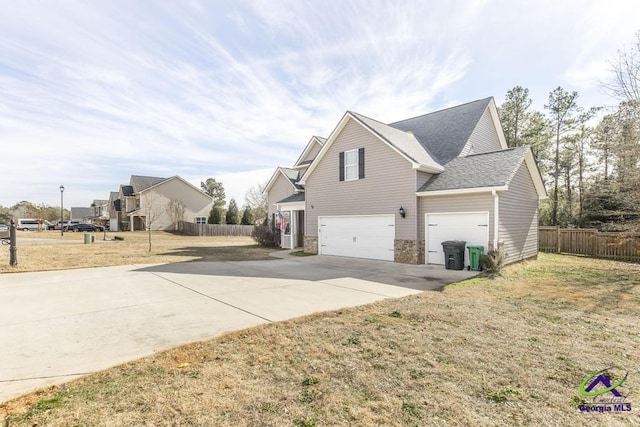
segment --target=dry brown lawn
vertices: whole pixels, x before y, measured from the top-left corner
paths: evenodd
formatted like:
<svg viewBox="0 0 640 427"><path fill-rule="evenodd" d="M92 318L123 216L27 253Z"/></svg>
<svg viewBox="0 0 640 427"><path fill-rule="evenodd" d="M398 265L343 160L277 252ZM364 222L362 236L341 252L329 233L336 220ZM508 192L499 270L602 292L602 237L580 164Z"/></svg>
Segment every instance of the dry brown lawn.
<svg viewBox="0 0 640 427"><path fill-rule="evenodd" d="M640 421L640 313L640 266L578 257L541 254L539 260L509 266L501 277L491 279L479 277L434 292L262 326L174 349L99 373L68 384L32 394L0 406L0 417L5 416L9 425L98 426L178 425L183 426L325 426L329 425L386 426L442 425L447 426L522 426L637 425ZM578 386L588 374L615 364L629 371L628 379L618 390L631 396L632 413L583 414L576 411L581 399Z"/></svg>
<svg viewBox="0 0 640 427"><path fill-rule="evenodd" d="M27 232L18 231L17 251L18 265L13 267L9 266L9 246L3 245L0 249L0 273L55 270L121 265L167 263L190 261L226 261L270 259L269 254L275 249L259 247L251 237L205 237L183 236L165 232L153 232L151 250L149 251L148 233L141 232L106 233L107 241L102 232L93 233L95 242L91 244L84 244L84 233L76 233L68 232L61 236L59 231ZM121 241L114 240L115 235L125 239Z"/></svg>

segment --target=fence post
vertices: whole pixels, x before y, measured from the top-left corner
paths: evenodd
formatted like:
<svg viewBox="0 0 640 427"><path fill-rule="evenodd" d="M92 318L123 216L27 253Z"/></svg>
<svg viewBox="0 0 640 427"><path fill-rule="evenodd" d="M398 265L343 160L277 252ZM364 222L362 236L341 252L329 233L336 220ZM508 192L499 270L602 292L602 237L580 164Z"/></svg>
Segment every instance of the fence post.
<svg viewBox="0 0 640 427"><path fill-rule="evenodd" d="M556 226L556 253L560 253L561 252L561 248L560 227L558 226Z"/></svg>
<svg viewBox="0 0 640 427"><path fill-rule="evenodd" d="M10 224L10 266L17 266L18 264L17 256L16 227L16 223L14 219L11 219Z"/></svg>

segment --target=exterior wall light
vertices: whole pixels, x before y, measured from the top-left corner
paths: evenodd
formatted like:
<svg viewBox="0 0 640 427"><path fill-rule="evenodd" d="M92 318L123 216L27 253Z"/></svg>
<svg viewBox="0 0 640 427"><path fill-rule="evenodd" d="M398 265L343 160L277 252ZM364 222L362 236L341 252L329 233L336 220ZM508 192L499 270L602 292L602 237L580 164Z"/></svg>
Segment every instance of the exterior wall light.
<svg viewBox="0 0 640 427"><path fill-rule="evenodd" d="M399 209L399 213L402 218L405 218L406 214L406 213L403 207L401 206Z"/></svg>

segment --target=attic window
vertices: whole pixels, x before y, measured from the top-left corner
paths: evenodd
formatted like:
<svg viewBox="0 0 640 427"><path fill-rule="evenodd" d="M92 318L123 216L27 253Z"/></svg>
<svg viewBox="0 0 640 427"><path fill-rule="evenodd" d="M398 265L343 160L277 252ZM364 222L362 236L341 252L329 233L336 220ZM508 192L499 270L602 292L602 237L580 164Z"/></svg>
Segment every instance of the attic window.
<svg viewBox="0 0 640 427"><path fill-rule="evenodd" d="M358 178L358 150L352 150L345 152L345 178L348 182L348 180L353 180Z"/></svg>
<svg viewBox="0 0 640 427"><path fill-rule="evenodd" d="M339 181L346 181L364 179L364 147L359 149L351 150L339 153Z"/></svg>

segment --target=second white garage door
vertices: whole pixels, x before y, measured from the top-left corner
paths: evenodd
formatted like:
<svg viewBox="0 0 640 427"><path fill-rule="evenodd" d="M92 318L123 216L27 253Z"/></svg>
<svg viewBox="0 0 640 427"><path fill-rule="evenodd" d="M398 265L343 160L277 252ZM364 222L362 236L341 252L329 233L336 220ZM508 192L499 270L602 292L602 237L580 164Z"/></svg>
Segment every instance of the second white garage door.
<svg viewBox="0 0 640 427"><path fill-rule="evenodd" d="M489 212L471 212L469 213L428 213L425 215L426 233L425 239L426 245L426 262L429 264L444 264L445 262L443 249L441 244L443 241L456 240L466 241L466 245L479 245L483 246L486 252L489 239ZM468 258L468 252L465 248L465 266L469 265Z"/></svg>
<svg viewBox="0 0 640 427"><path fill-rule="evenodd" d="M395 215L374 215L372 216L341 216L319 217L319 254L394 261Z"/></svg>

